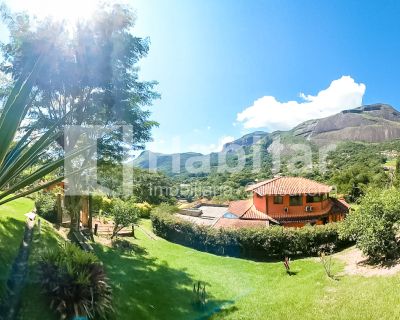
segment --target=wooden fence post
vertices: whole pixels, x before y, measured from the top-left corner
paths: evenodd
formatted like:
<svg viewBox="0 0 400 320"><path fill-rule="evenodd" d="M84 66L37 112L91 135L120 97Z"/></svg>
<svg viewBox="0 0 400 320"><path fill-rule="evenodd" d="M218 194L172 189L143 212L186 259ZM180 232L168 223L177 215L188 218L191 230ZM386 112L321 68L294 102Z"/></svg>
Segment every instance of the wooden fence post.
<svg viewBox="0 0 400 320"><path fill-rule="evenodd" d="M94 229L94 233L97 237L98 228L98 224L96 222Z"/></svg>
<svg viewBox="0 0 400 320"><path fill-rule="evenodd" d="M92 226L93 228L92 222L93 218L92 201L92 196L93 195L89 194L88 203L88 208L89 216L88 227L90 231L91 233L92 231Z"/></svg>
<svg viewBox="0 0 400 320"><path fill-rule="evenodd" d="M57 196L57 204L56 202L57 210L57 223L61 225L62 223L63 218L62 215L62 197L61 193L58 193Z"/></svg>

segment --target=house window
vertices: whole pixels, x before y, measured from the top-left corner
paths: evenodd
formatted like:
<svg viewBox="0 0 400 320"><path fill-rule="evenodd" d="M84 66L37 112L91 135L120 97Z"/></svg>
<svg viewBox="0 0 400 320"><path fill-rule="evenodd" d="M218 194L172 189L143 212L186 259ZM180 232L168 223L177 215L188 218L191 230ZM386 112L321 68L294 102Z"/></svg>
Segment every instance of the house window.
<svg viewBox="0 0 400 320"><path fill-rule="evenodd" d="M306 202L308 203L312 203L321 202L322 198L322 196L320 195L312 195L308 194L306 197Z"/></svg>
<svg viewBox="0 0 400 320"><path fill-rule="evenodd" d="M273 203L276 204L283 204L283 196L274 196Z"/></svg>
<svg viewBox="0 0 400 320"><path fill-rule="evenodd" d="M297 195L295 196L290 196L290 198L289 202L290 206L299 206L303 204L302 197L301 195Z"/></svg>

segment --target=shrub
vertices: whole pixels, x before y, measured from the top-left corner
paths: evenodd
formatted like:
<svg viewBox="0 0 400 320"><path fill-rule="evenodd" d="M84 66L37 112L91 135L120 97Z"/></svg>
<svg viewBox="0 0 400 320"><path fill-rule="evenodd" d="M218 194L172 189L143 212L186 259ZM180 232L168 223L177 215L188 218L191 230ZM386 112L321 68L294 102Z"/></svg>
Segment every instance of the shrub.
<svg viewBox="0 0 400 320"><path fill-rule="evenodd" d="M158 235L169 240L201 250L217 254L234 256L257 257L283 257L291 255L318 255L322 248L329 246L334 249L339 249L349 244L349 240L344 237L339 240L338 231L339 223L333 223L321 226L308 226L296 229L292 228L286 228L279 226L272 226L268 228L217 229L199 225L186 221L168 213L153 211L151 216L154 232Z"/></svg>
<svg viewBox="0 0 400 320"><path fill-rule="evenodd" d="M169 214L173 214L178 212L179 210L179 208L177 206L168 204L169 203L163 203L155 207L151 210L151 214L155 214L155 215L164 213Z"/></svg>
<svg viewBox="0 0 400 320"><path fill-rule="evenodd" d="M35 200L35 206L37 214L47 220L53 222L55 222L57 218L56 205L56 195L50 192L41 192L36 195Z"/></svg>
<svg viewBox="0 0 400 320"><path fill-rule="evenodd" d="M358 248L374 262L395 258L399 252L398 240L396 237L399 232L400 212L400 190L393 189L385 190L386 191L370 190L362 200L358 209L347 216L340 231L341 238L350 238L355 241Z"/></svg>
<svg viewBox="0 0 400 320"><path fill-rule="evenodd" d="M42 252L38 264L38 274L40 283L43 290L51 300L50 307L54 310L59 313L62 319L81 316L91 319L106 319L112 313L111 290L102 265L94 254L83 251L73 244L66 243L59 248Z"/></svg>
<svg viewBox="0 0 400 320"><path fill-rule="evenodd" d="M103 213L109 214L113 205L113 200L109 198L104 196L102 199L102 202L101 209Z"/></svg>
<svg viewBox="0 0 400 320"><path fill-rule="evenodd" d="M135 207L138 211L138 214L140 218L150 219L150 214L152 210L152 206L148 203L146 202L140 203L136 203L130 202L131 205Z"/></svg>

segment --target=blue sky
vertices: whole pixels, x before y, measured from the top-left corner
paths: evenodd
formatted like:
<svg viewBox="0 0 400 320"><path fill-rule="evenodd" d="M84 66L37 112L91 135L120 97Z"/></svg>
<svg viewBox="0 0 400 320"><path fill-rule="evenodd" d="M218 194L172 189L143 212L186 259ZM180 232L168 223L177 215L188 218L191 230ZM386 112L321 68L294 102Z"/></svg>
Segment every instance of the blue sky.
<svg viewBox="0 0 400 320"><path fill-rule="evenodd" d="M194 151L207 152L217 150L221 143L255 130L267 130L286 129L308 117L324 116L364 103L386 102L400 108L399 82L400 65L400 1L299 1L191 0L143 0L130 2L137 11L136 35L151 37L150 55L141 62L141 75L142 79L159 81L158 91L163 95L151 108L154 119L160 122L160 127L154 131L154 142L147 145L151 150L168 153L182 151ZM28 1L17 0L15 6L42 6L44 1Z"/></svg>

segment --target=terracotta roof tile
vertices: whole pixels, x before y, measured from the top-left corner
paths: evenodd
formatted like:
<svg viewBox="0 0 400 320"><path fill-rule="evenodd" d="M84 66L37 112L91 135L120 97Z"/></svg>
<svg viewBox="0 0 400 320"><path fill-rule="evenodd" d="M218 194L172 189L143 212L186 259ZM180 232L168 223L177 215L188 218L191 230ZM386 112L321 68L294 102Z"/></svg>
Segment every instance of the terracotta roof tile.
<svg viewBox="0 0 400 320"><path fill-rule="evenodd" d="M250 199L246 199L248 200L243 200L233 201L229 203L228 211L233 214L239 217L241 217L253 204L252 200Z"/></svg>
<svg viewBox="0 0 400 320"><path fill-rule="evenodd" d="M268 195L284 195L288 194L292 195L297 194L314 194L329 193L332 189L332 187L315 181L300 177L277 177L272 179L268 180L249 186L246 190L255 192L261 196Z"/></svg>
<svg viewBox="0 0 400 320"><path fill-rule="evenodd" d="M247 199L249 200L242 200L234 201L230 202L228 209L228 213L229 212L235 215L239 218L241 219L256 220L269 220L275 223L279 223L274 219L272 218L268 215L256 209L251 199Z"/></svg>
<svg viewBox="0 0 400 320"><path fill-rule="evenodd" d="M262 212L257 210L253 204L240 218L243 219L252 219L267 220L269 219L268 215Z"/></svg>

